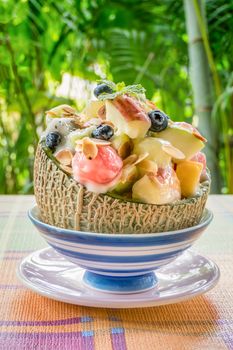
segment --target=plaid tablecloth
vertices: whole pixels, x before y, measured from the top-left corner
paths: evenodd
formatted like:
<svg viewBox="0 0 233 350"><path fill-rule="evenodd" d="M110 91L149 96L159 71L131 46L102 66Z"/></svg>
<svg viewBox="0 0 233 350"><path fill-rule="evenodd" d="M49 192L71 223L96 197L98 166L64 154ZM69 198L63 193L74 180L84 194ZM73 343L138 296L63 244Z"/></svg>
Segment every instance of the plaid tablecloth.
<svg viewBox="0 0 233 350"><path fill-rule="evenodd" d="M34 204L34 198L30 196L0 196L0 345L1 350L29 349L70 350L74 349L101 350L131 350L170 349L174 350L191 349L233 349L233 202L233 196L211 196L208 203L208 207L213 210L215 217L209 228L199 240L194 249L216 261L221 270L221 278L219 284L211 291L204 295L182 303L171 305L150 308L126 309L101 309L70 305L42 297L29 290L20 283L16 276L16 268L22 258L34 250L42 248L46 245L27 218L26 211Z"/></svg>

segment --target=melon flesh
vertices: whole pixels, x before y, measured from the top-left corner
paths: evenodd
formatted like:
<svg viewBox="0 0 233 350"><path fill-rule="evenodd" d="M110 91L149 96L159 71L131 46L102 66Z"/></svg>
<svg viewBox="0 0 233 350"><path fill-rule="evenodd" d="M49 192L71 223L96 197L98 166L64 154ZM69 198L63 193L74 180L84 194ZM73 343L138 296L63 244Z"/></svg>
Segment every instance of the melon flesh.
<svg viewBox="0 0 233 350"><path fill-rule="evenodd" d="M177 164L176 173L178 178L180 182L181 189L181 193L183 197L190 197L195 195L199 186L200 177L202 172L203 166L201 163L193 161L184 161L184 162Z"/></svg>
<svg viewBox="0 0 233 350"><path fill-rule="evenodd" d="M163 168L170 164L171 160L171 156L162 150L162 146L165 144L168 144L168 142L162 140L162 139L150 137L146 137L146 138L136 143L133 152L134 153L138 155L145 154L143 153L148 153L148 155L147 159L152 161L156 163L158 166Z"/></svg>
<svg viewBox="0 0 233 350"><path fill-rule="evenodd" d="M193 134L190 130L182 128L177 127L177 126L173 124L169 126L164 130L158 133L154 133L154 136L169 141L173 146L177 148L184 153L185 157L185 159L189 159L202 149L204 146L204 142L202 141Z"/></svg>

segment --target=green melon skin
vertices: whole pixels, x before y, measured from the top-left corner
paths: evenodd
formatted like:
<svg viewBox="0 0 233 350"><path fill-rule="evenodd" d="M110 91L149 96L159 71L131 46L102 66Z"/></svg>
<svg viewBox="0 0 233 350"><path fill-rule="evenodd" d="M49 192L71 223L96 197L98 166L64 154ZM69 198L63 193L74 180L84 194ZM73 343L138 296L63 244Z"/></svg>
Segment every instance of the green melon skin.
<svg viewBox="0 0 233 350"><path fill-rule="evenodd" d="M41 144L39 144L36 154L34 166L34 189L37 204L40 210L41 220L46 223L55 226L75 230L91 232L115 234L119 233L124 234L154 233L182 229L198 224L202 216L205 206L209 191L210 182L204 182L201 186L199 195L191 198L178 201L174 203L162 205L146 204L128 201L113 197L107 194L97 194L90 192L83 186L78 183L70 176L60 169L58 165L46 153Z"/></svg>

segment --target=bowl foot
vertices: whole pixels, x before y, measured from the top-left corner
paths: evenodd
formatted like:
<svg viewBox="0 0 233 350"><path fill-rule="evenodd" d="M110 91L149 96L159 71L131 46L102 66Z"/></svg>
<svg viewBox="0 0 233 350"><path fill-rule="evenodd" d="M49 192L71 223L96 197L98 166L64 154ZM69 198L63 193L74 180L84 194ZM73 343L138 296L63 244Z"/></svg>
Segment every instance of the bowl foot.
<svg viewBox="0 0 233 350"><path fill-rule="evenodd" d="M95 289L103 292L112 293L118 293L123 294L144 292L145 291L155 287L157 284L157 279L154 272L150 272L145 274L136 276L118 277L112 276L102 275L89 271L85 271L83 278L83 282L88 286Z"/></svg>

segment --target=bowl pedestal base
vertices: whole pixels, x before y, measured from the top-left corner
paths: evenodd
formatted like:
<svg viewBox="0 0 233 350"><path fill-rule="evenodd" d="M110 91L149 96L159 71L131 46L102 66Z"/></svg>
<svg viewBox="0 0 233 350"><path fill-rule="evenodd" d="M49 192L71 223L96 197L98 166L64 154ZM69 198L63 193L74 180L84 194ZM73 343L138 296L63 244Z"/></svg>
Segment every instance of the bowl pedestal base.
<svg viewBox="0 0 233 350"><path fill-rule="evenodd" d="M158 282L156 276L154 272L150 272L142 275L134 276L136 275L124 277L103 275L92 272L86 270L83 277L83 281L87 286L95 289L102 292L122 294L136 293L143 292L155 287Z"/></svg>

